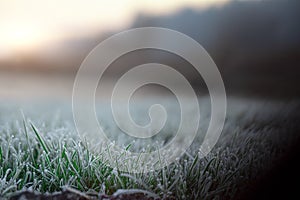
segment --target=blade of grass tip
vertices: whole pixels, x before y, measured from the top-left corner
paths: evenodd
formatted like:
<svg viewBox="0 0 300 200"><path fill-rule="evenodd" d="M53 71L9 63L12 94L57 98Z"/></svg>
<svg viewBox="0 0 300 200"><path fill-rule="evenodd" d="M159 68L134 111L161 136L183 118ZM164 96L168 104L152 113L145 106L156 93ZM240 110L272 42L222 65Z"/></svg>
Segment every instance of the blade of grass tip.
<svg viewBox="0 0 300 200"><path fill-rule="evenodd" d="M199 158L197 154L196 157L195 157L193 162L189 170L188 175L189 176L190 176L195 166L198 161L198 157Z"/></svg>
<svg viewBox="0 0 300 200"><path fill-rule="evenodd" d="M22 119L23 123L23 126L26 138L27 142L27 143L29 146L30 149L29 136L28 138L28 133L27 129L26 124L25 116L22 110L21 109L21 113L23 120Z"/></svg>
<svg viewBox="0 0 300 200"><path fill-rule="evenodd" d="M132 145L133 144L128 144L130 145L127 145L127 147L125 149L127 152L129 149Z"/></svg>
<svg viewBox="0 0 300 200"><path fill-rule="evenodd" d="M44 151L48 154L50 152L49 148L42 137L38 132L35 126L31 123L30 122L31 127L33 130L36 136Z"/></svg>
<svg viewBox="0 0 300 200"><path fill-rule="evenodd" d="M203 172L203 174L207 173L205 172L208 171L208 169L211 164L216 158L212 158L207 164Z"/></svg>
<svg viewBox="0 0 300 200"><path fill-rule="evenodd" d="M49 156L50 149L49 148L42 137L38 132L34 125L31 123L30 122L31 127L33 130L38 140L46 154L46 161L49 166L51 164Z"/></svg>
<svg viewBox="0 0 300 200"><path fill-rule="evenodd" d="M31 145L29 141L29 139L26 123L25 116L23 112L23 110L21 110L21 114L23 119L22 122L23 120L23 126L26 138L26 140L29 150L31 151ZM35 167L36 165L37 167L36 163L36 159L35 161L34 157L32 153L30 153L30 156L32 161Z"/></svg>

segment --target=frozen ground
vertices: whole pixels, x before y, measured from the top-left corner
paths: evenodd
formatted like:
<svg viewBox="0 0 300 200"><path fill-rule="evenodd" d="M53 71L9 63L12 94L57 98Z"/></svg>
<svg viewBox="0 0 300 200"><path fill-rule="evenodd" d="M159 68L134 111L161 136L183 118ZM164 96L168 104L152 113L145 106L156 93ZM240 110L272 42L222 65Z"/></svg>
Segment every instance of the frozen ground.
<svg viewBox="0 0 300 200"><path fill-rule="evenodd" d="M73 188L86 194L97 194L95 198L109 197L118 190L137 189L153 194L155 198L168 199L238 199L255 190L256 183L263 179L264 174L276 167L289 151L299 142L300 131L299 116L299 106L297 102L266 101L241 98L229 98L225 126L218 143L207 157L199 159L198 152L209 118L209 104L207 98L200 100L201 122L198 134L188 151L177 161L165 168L145 174L134 174L121 172L106 166L104 161L96 154L91 153L86 146L87 141L81 141L76 133L72 117L71 106L63 103L55 104L36 103L20 105L12 102L2 102L0 111L0 195L6 198L25 190L44 193L61 191L64 187ZM138 151L143 146L151 145L155 139L160 141L162 146L171 139L178 121L176 103L169 105L169 120L161 135L149 141L139 141L123 136L109 119L107 112L107 106L97 105L99 118L110 135L111 140L116 140L125 150ZM140 120L141 125L149 119L142 108L145 103L132 107L133 119ZM21 116L23 111L25 117Z"/></svg>

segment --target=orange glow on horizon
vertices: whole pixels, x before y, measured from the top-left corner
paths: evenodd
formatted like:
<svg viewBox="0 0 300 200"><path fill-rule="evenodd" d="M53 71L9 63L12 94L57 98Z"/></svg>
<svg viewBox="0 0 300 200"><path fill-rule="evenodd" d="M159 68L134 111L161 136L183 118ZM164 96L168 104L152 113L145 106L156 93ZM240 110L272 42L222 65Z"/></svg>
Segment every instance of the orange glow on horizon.
<svg viewBox="0 0 300 200"><path fill-rule="evenodd" d="M151 15L164 15L178 10L182 8L187 7L198 9L213 5L221 5L230 0L163 0L141 0L137 1L133 0L109 1L99 0L82 1L64 0L43 1L37 0L20 1L15 0L2 0L0 3L0 57L6 57L22 51L30 51L36 49L40 46L53 42L75 34L82 35L87 35L96 32L116 30L128 27L132 22L138 13L145 13Z"/></svg>
<svg viewBox="0 0 300 200"><path fill-rule="evenodd" d="M3 49L1 50L4 51L9 52L14 51L18 51L24 49L29 50L34 48L44 41L45 37L40 31L37 27L30 26L23 24L12 24L2 29L0 40L1 45Z"/></svg>

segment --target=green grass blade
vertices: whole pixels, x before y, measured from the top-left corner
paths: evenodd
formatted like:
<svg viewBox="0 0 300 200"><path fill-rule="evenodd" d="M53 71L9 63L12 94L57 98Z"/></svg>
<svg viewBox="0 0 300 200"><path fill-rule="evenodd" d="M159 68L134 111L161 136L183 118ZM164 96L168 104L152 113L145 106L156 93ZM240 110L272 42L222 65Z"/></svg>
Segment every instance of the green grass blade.
<svg viewBox="0 0 300 200"><path fill-rule="evenodd" d="M31 123L30 122L31 127L33 130L36 136L44 151L48 154L50 152L49 148L42 137L38 132L35 126Z"/></svg>

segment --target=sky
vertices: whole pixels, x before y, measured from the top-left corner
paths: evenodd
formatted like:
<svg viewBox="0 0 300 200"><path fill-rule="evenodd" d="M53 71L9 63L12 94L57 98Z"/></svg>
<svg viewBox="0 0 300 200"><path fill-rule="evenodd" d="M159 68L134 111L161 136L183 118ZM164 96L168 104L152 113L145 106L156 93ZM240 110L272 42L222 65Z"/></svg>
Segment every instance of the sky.
<svg viewBox="0 0 300 200"><path fill-rule="evenodd" d="M50 1L32 0L0 0L0 58L13 56L15 54L22 53L22 51L35 51L40 47L62 40L73 35L82 36L105 31L113 31L128 27L139 13L151 15L167 15L187 7L195 9L203 9L208 7L221 5L229 0L136 0L110 0L106 1L102 0L54 0Z"/></svg>

